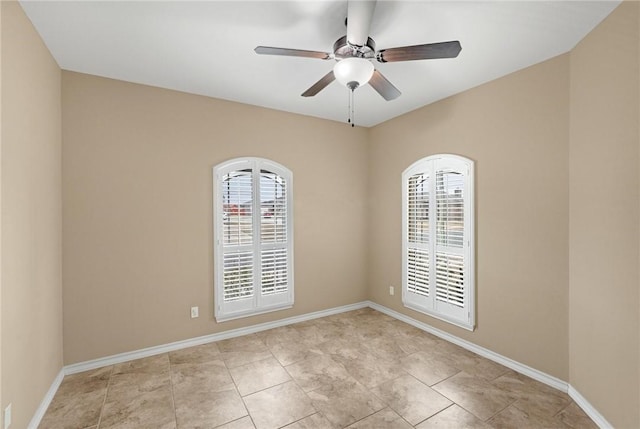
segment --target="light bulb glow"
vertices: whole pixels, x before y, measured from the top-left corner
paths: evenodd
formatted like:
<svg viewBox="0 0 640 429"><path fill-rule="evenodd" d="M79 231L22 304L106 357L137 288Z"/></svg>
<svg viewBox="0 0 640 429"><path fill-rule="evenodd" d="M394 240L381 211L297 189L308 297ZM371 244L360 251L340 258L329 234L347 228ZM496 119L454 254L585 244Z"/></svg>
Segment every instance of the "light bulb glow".
<svg viewBox="0 0 640 429"><path fill-rule="evenodd" d="M335 64L333 72L335 77L338 82L345 86L352 82L357 82L357 86L361 86L367 83L373 75L374 67L368 59L352 57L354 58L346 58L339 61Z"/></svg>

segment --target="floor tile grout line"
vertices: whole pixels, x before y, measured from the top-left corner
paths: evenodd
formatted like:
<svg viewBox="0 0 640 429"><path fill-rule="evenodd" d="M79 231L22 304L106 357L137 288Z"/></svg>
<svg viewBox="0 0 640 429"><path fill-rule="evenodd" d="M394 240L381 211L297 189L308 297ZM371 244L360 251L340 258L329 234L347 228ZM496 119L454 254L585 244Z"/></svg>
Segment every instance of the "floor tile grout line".
<svg viewBox="0 0 640 429"><path fill-rule="evenodd" d="M390 409L395 413L399 415L395 410L393 410L391 406L385 403L387 405L381 409L373 412L355 421L350 423L342 428L345 429L366 419L381 411L382 411L386 408Z"/></svg>
<svg viewBox="0 0 640 429"><path fill-rule="evenodd" d="M247 417L251 418L249 414L247 414L247 415L239 417L239 418L232 420L228 422L222 423L221 424L214 427L213 428L213 429L217 429L229 424L240 421L241 420ZM254 426L255 429L255 425L252 419L252 423Z"/></svg>
<svg viewBox="0 0 640 429"><path fill-rule="evenodd" d="M406 373L397 377L383 382L378 384L374 388L391 381L397 380L399 378L404 376L408 376L412 378L417 382L423 385L434 392L450 402L452 403L434 414L422 420L415 425L413 425L404 418L401 413L397 410L390 404L389 404L373 392L370 392L373 394L383 402L387 405L385 406L392 410L412 427L414 427L423 422L438 414L457 403L440 392L436 390L431 388L428 384L424 383L412 374L405 372Z"/></svg>
<svg viewBox="0 0 640 429"><path fill-rule="evenodd" d="M559 411L552 416L554 418L556 417L564 411L573 403L574 403L573 399L569 397L569 402L566 406L562 407Z"/></svg>
<svg viewBox="0 0 640 429"><path fill-rule="evenodd" d="M487 423L486 422L486 421L481 418L474 413L470 410L466 408L462 405L454 401L453 400L453 404L456 405L476 418L480 421Z"/></svg>
<svg viewBox="0 0 640 429"><path fill-rule="evenodd" d="M247 414L246 415L250 417L252 420L253 425L254 423L254 427L256 427L255 422L254 422L252 417L249 411L249 408L248 408L244 397L240 396L240 398ZM239 395L239 392L238 393Z"/></svg>
<svg viewBox="0 0 640 429"><path fill-rule="evenodd" d="M307 399L316 412L316 413L320 413L320 410L317 409L312 399L309 395L308 392L303 389L294 377L290 374L288 370L283 365L283 368L291 378L291 379L296 386L297 386Z"/></svg>
<svg viewBox="0 0 640 429"><path fill-rule="evenodd" d="M247 414L246 415L250 417L252 421L252 424L256 427L255 423L253 420L252 416L250 415L249 408L248 408L243 396L240 393L237 385L231 374L230 370L227 365L225 360L222 357L221 361L226 369L230 379L233 384L236 391L242 402L244 408Z"/></svg>
<svg viewBox="0 0 640 429"><path fill-rule="evenodd" d="M258 427L257 426L254 419L253 418L249 412L247 415L251 421L251 423L254 429Z"/></svg>
<svg viewBox="0 0 640 429"><path fill-rule="evenodd" d="M270 388L284 384L290 381L293 381L293 377L286 370L271 352L272 356L267 358L257 360L252 362L248 362L247 364L232 368L231 369L227 368L228 371L233 383L237 390L240 397L242 398L261 392ZM231 372L232 369L241 368L242 366L246 366L254 364L269 359L274 359L282 368L286 372L290 379L284 381L265 388L254 391L245 395L242 395L238 386Z"/></svg>
<svg viewBox="0 0 640 429"><path fill-rule="evenodd" d="M451 400L452 403L446 407L440 410L432 415L421 421L411 426L415 427L428 420L435 417L436 416L454 406L459 406L458 404L452 401Z"/></svg>
<svg viewBox="0 0 640 429"><path fill-rule="evenodd" d="M175 425L176 423L176 428L178 427L177 410L175 398L172 367L171 357L170 353L167 353L167 358L169 362L169 378L171 389L172 404L173 406Z"/></svg>
<svg viewBox="0 0 640 429"><path fill-rule="evenodd" d="M461 373L465 371L462 370L457 370L459 371L449 376L437 382L432 384L433 385L427 385L432 389L439 384L440 384ZM446 397L447 396L443 394L443 396L444 396ZM452 400L449 398L448 398L448 399ZM457 367L456 369L458 369Z"/></svg>
<svg viewBox="0 0 640 429"><path fill-rule="evenodd" d="M462 409L466 411L481 421L486 422L494 416L505 409L513 403L517 402L517 399L508 405L504 408L493 415L486 420L484 420L468 409L443 393L435 389L432 389L453 403L448 408L452 406L452 405L456 405ZM460 373L465 371L459 370L460 371L436 383L431 386L435 386L442 383ZM445 410L444 409L436 413L437 414Z"/></svg>
<svg viewBox="0 0 640 429"><path fill-rule="evenodd" d="M512 404L511 405L517 410L527 414L528 415L530 415L530 411L527 410L519 407L518 406L519 399ZM545 418L552 419L552 420L557 419L558 414L562 412L566 407L561 408L560 411L559 411L552 415L544 415Z"/></svg>
<svg viewBox="0 0 640 429"><path fill-rule="evenodd" d="M294 381L292 378L291 379L272 385L250 393L243 396L238 390L238 392L241 398L245 398L252 395L265 391L274 387L280 386L287 383Z"/></svg>
<svg viewBox="0 0 640 429"><path fill-rule="evenodd" d="M252 362L247 363L247 365L263 360L270 359L272 358L276 361L289 377L289 380L270 386L248 394L244 396L240 394L237 384L231 373L230 369L227 367L230 376L247 412L247 416L251 419L253 426L257 427L246 403L245 398L252 395L289 382L293 382L307 398L311 404L314 410L314 412L295 421L287 423L285 426L292 424L309 416L319 412L313 405L313 401L308 397L307 393L300 387L296 381L287 370L285 366L281 364L281 363L273 353L265 341L258 337L258 338L265 346L271 355L271 358L267 358ZM226 368L226 361L225 366Z"/></svg>
<svg viewBox="0 0 640 429"><path fill-rule="evenodd" d="M488 422L496 416L504 411L508 408L514 405L518 400L518 398L517 398L512 401L511 401L504 407L497 411L484 421L487 422Z"/></svg>
<svg viewBox="0 0 640 429"><path fill-rule="evenodd" d="M107 387L106 387L102 405L100 409L100 413L96 427L96 429L99 429L102 422L102 417L104 413L104 410L107 398L111 384L111 380L114 374L113 374L115 370L115 365L112 365L111 369L109 373L109 377L107 381Z"/></svg>
<svg viewBox="0 0 640 429"><path fill-rule="evenodd" d="M317 409L312 398L308 394L323 387L323 385L317 387L317 388L307 391L306 392L303 388L287 369L286 366L282 365L283 368L291 378L291 380L300 390L304 394L311 404L315 411L316 412L297 420L299 421L312 415L317 413L321 415L328 420L328 419L321 411ZM322 356L326 355L334 364L341 366L350 377L352 377L351 375L343 364L334 360L331 354L326 354L323 352ZM319 345L327 342L331 340L323 341ZM307 359L306 358L299 361L301 362ZM296 422L292 422L288 424L292 424ZM293 363L289 365L293 365Z"/></svg>
<svg viewBox="0 0 640 429"><path fill-rule="evenodd" d="M298 419L294 421L290 422L278 427L278 429L284 429L289 426L301 421L311 416L319 413L319 411L315 409L315 406L314 408L314 412L313 412Z"/></svg>

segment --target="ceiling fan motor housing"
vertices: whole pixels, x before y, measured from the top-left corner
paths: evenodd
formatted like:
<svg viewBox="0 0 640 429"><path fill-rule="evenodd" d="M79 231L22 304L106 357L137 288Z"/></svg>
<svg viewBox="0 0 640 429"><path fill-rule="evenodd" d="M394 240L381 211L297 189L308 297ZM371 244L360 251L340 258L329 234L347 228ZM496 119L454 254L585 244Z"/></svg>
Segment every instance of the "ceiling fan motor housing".
<svg viewBox="0 0 640 429"><path fill-rule="evenodd" d="M375 58L375 41L369 37L365 46L359 46L350 44L347 40L347 36L345 35L336 41L333 46L334 55L337 60L347 58L351 58L355 57L358 58L371 59Z"/></svg>

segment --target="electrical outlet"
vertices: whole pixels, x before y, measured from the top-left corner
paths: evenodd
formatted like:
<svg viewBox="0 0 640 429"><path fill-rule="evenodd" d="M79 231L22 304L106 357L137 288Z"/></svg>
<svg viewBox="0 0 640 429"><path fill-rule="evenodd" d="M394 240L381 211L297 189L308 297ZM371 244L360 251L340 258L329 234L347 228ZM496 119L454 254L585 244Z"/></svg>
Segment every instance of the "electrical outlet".
<svg viewBox="0 0 640 429"><path fill-rule="evenodd" d="M13 404L9 404L5 409L4 414L4 429L9 429L12 419L12 413L11 409Z"/></svg>
<svg viewBox="0 0 640 429"><path fill-rule="evenodd" d="M393 296L395 292L394 286L389 286L389 294Z"/></svg>
<svg viewBox="0 0 640 429"><path fill-rule="evenodd" d="M193 307L191 307L191 318L198 318L199 316L199 307L195 306Z"/></svg>

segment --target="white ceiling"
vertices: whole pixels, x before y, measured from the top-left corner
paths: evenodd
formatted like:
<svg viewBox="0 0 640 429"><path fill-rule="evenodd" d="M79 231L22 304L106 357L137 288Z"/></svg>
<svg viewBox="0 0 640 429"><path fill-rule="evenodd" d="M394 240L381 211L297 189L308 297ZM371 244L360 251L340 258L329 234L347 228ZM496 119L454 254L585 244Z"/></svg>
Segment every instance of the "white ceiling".
<svg viewBox="0 0 640 429"><path fill-rule="evenodd" d="M333 60L256 55L252 49L260 45L331 52L333 43L346 32L347 1L117 1L21 1L22 6L60 66L65 69L339 121L347 120L348 89L335 82L314 97L304 98L299 95L333 68ZM460 40L462 48L459 58L374 64L402 93L398 100L386 101L367 85L355 91L355 122L362 126L372 126L412 110L569 51L621 2L615 1L378 1L371 26L371 35L379 49L452 40Z"/></svg>

